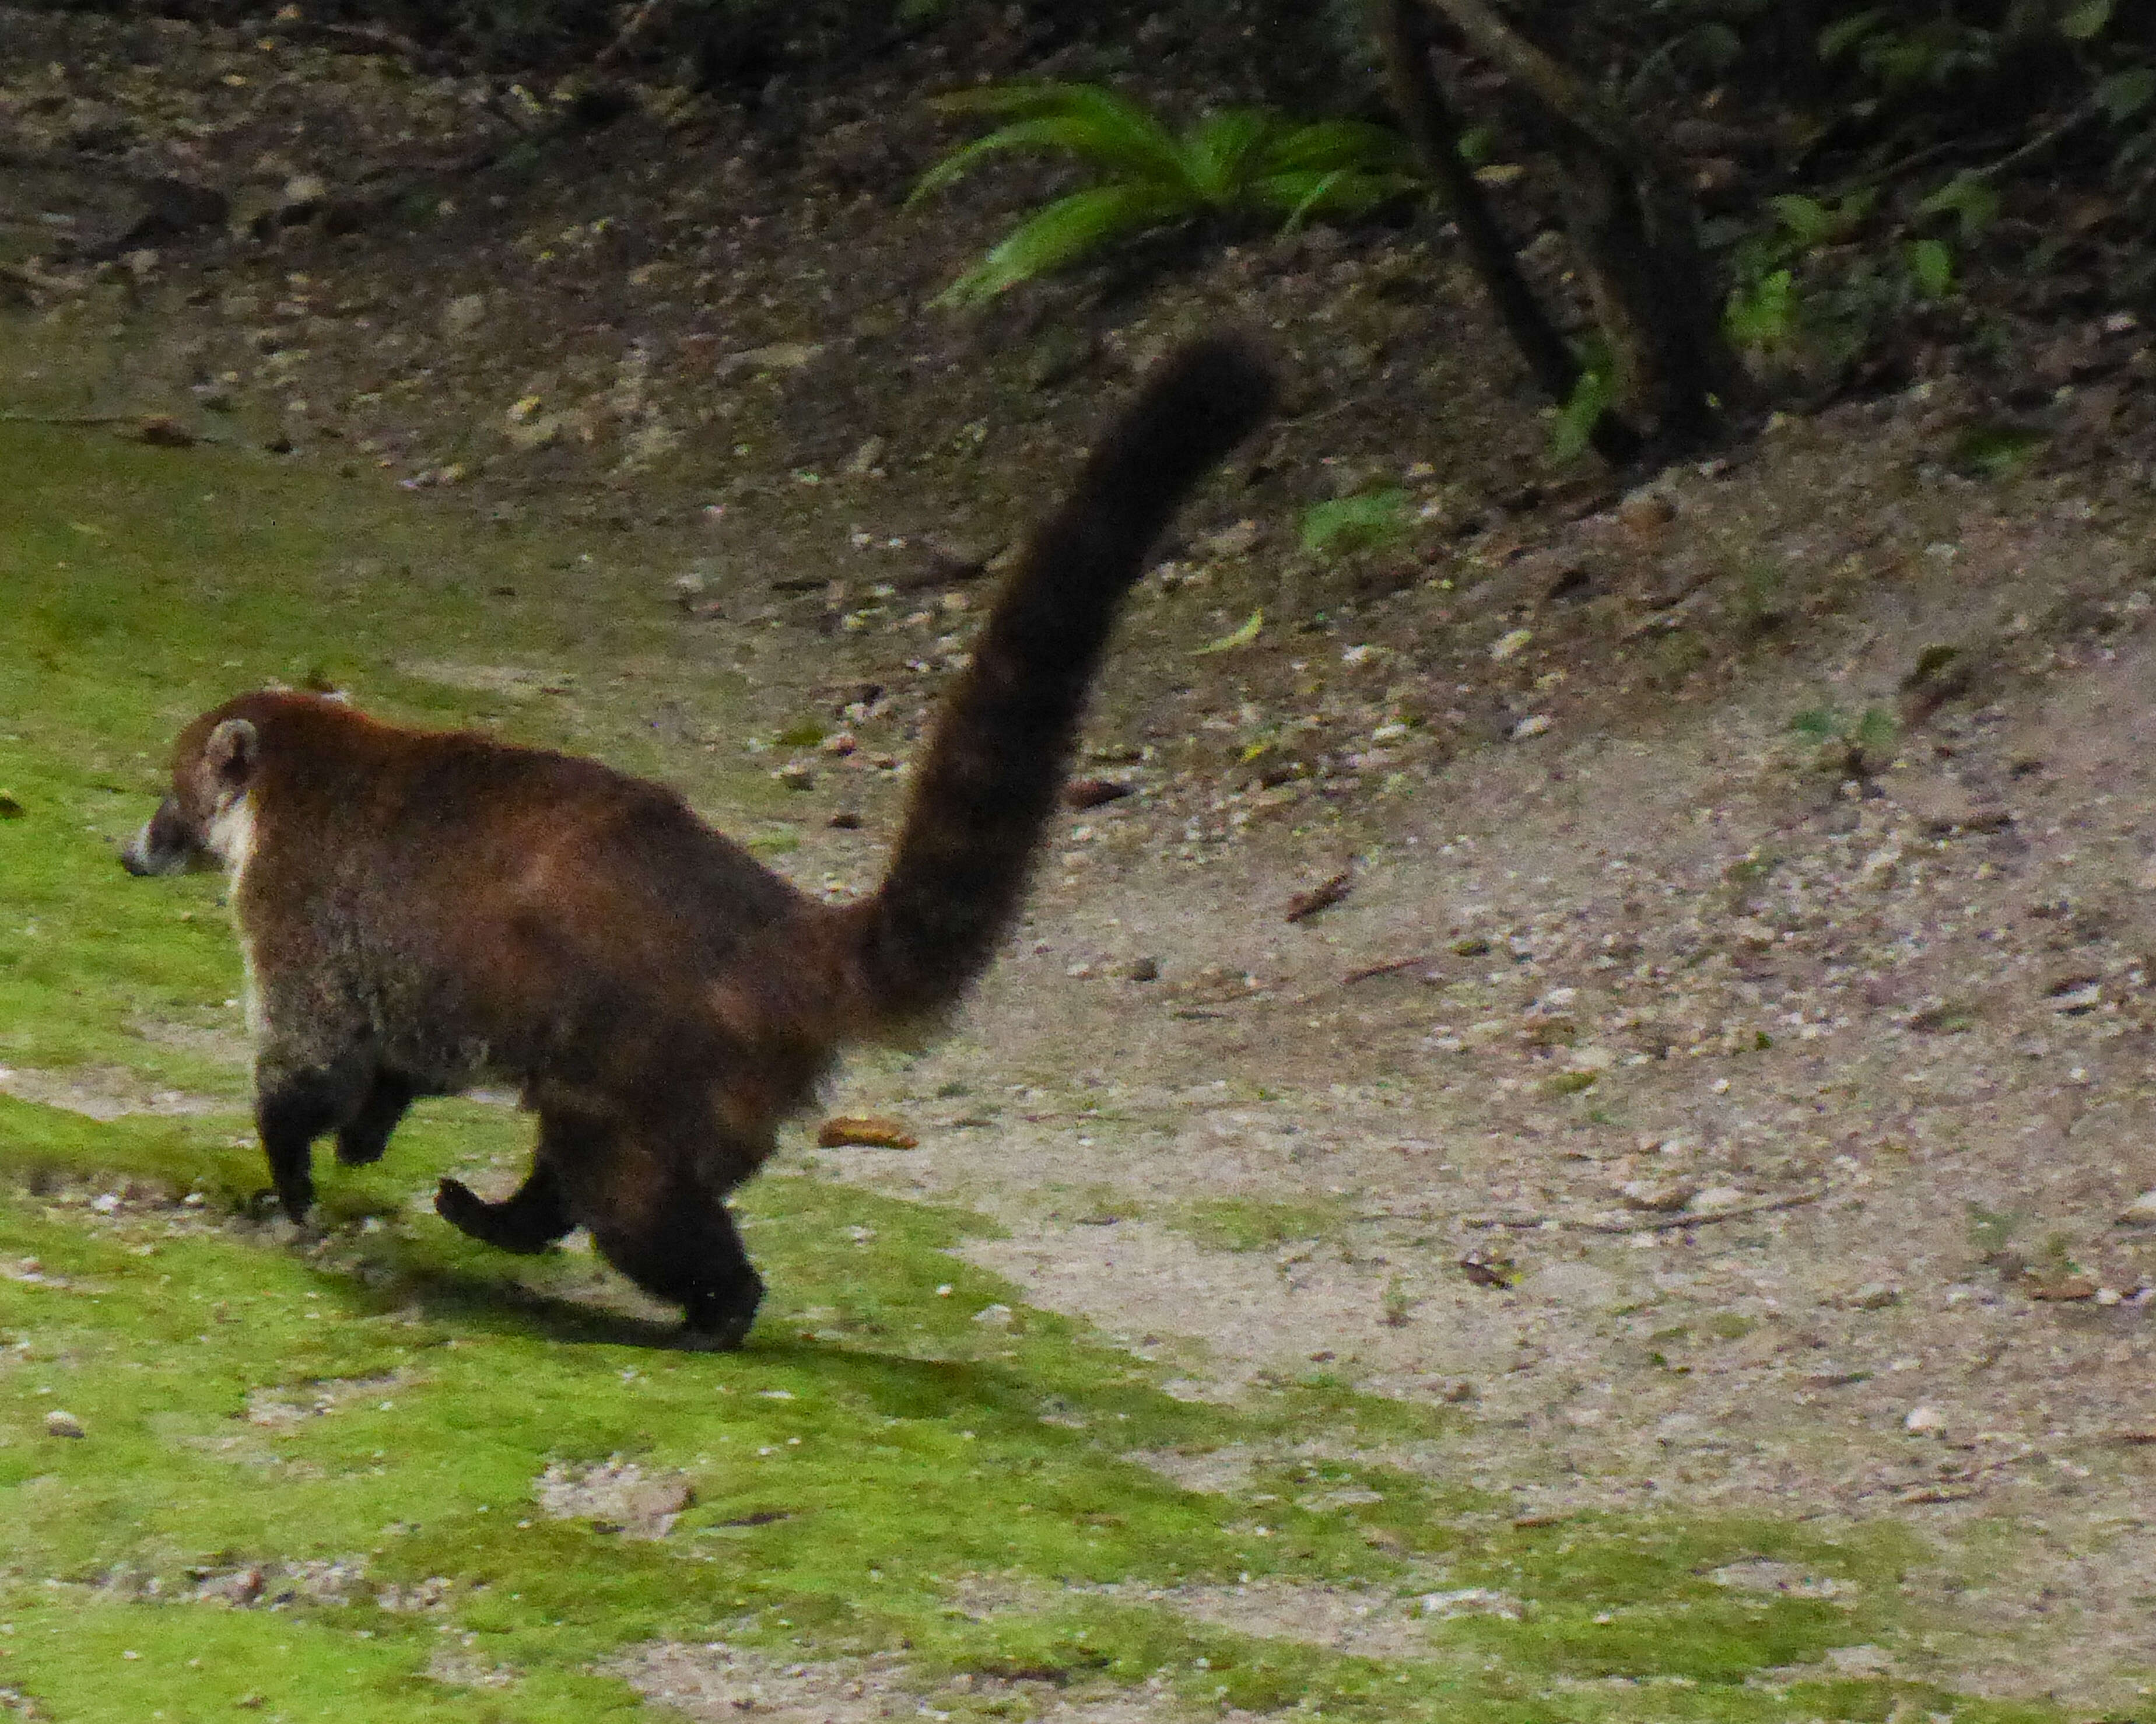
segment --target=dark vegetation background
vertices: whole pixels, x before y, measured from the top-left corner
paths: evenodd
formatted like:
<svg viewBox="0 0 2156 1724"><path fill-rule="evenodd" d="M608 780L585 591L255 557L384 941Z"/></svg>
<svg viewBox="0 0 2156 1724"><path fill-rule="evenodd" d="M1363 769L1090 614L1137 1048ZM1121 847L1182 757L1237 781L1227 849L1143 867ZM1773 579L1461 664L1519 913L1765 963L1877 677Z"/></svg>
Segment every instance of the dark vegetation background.
<svg viewBox="0 0 2156 1724"><path fill-rule="evenodd" d="M1491 12L1478 0L1411 4L973 4L965 0L461 0L451 5L345 0L281 8L186 0L65 8L270 28L402 59L413 72L549 80L566 121L603 126L632 109L631 86L670 85L739 105L755 149L782 156L817 150L844 121L829 98L879 67L936 89L993 77L1046 76L1179 92L1179 107L1262 103L1298 118L1396 119L1380 51L1389 14L1406 14L1452 109L1469 163L1507 165L1484 187L1512 245L1563 227L1577 251L1593 246L1566 201L1588 171L1571 145L1586 101L1630 139L1697 226L1700 291L1757 387L1748 404L1815 403L1840 392L1897 387L1937 368L1947 347L2010 405L2027 408L2099 360L2037 350L2043 324L2095 310L2146 313L2156 285L2156 12L2112 0L1542 0ZM1595 333L1623 346L1587 258L1585 282L1545 285L1548 314L1575 347L1574 372L1611 372ZM1667 414L1648 381L1625 375L1573 403L1578 434L1632 398L1650 432ZM1494 28L1575 78L1570 110L1490 46ZM1419 218L1410 198L1370 213L1396 226ZM1180 233L1185 248L1220 237L1201 223ZM1141 264L1173 262L1173 243L1139 250Z"/></svg>

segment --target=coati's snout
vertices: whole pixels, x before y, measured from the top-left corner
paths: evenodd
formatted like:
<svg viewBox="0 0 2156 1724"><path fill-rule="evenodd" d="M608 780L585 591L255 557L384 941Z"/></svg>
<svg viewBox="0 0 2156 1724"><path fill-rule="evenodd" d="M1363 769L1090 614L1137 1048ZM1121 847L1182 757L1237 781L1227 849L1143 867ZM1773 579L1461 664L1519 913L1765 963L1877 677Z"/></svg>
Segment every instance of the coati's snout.
<svg viewBox="0 0 2156 1724"><path fill-rule="evenodd" d="M157 811L121 851L120 860L129 874L139 877L174 875L209 865L212 859L177 798L167 795Z"/></svg>
<svg viewBox="0 0 2156 1724"><path fill-rule="evenodd" d="M245 794L259 754L256 726L244 718L218 719L214 714L183 733L175 751L172 788L151 818L121 851L121 865L136 877L167 875L221 865L235 868L242 860L250 835Z"/></svg>

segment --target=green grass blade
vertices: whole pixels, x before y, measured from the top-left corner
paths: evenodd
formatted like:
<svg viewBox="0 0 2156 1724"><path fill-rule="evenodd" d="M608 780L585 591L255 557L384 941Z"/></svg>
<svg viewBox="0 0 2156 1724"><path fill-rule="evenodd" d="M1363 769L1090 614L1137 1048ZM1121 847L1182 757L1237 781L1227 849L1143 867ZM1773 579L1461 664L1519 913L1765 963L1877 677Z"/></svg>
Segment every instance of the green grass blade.
<svg viewBox="0 0 2156 1724"><path fill-rule="evenodd" d="M939 305L960 305L983 302L1015 285L1070 264L1110 242L1193 213L1196 203L1183 189L1147 183L1117 183L1081 191L1047 206L1012 232L937 299Z"/></svg>
<svg viewBox="0 0 2156 1724"><path fill-rule="evenodd" d="M1313 175L1294 174L1273 176L1259 189L1263 200L1276 204L1294 198L1283 225L1283 232L1297 232L1321 207L1337 197L1341 183L1351 171L1342 168Z"/></svg>

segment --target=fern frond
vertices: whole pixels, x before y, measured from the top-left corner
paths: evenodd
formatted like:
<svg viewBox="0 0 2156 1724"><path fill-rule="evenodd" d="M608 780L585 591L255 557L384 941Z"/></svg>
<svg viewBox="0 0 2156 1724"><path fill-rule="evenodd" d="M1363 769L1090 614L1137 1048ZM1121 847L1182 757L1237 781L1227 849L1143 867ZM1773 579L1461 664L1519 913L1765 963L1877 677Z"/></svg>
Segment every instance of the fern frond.
<svg viewBox="0 0 2156 1724"><path fill-rule="evenodd" d="M932 104L941 111L1009 120L1013 123L964 147L930 170L912 195L916 199L950 182L993 151L1029 146L1065 151L1114 175L1172 182L1188 177L1182 146L1173 135L1140 104L1108 90L1090 85L1042 83L992 85L939 98Z"/></svg>

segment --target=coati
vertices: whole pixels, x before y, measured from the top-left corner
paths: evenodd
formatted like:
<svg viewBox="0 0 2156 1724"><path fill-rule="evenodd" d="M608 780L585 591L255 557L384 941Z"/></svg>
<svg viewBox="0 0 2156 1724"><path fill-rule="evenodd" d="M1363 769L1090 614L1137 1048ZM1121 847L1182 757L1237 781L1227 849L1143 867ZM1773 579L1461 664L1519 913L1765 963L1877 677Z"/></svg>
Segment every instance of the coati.
<svg viewBox="0 0 2156 1724"><path fill-rule="evenodd" d="M1214 338L1171 354L1092 449L1062 505L1034 531L940 712L885 878L871 896L839 905L808 898L696 818L674 792L589 761L468 733L417 731L372 720L335 697L275 690L244 695L192 721L176 739L170 793L121 857L136 875L223 864L246 965L259 1131L283 1208L296 1220L312 1203L311 1145L332 1132L341 1163L375 1161L414 1098L511 1081L539 1121L531 1172L512 1196L489 1203L454 1178L440 1182L437 1211L468 1235L513 1252L538 1252L582 1223L605 1258L652 1295L683 1306L689 1342L729 1348L742 1342L763 1292L724 1202L773 1153L778 1123L805 1105L845 1044L916 1035L960 1000L1013 920L1065 776L1090 686L1121 602L1177 503L1261 420L1273 396L1269 369L1240 341Z"/></svg>

